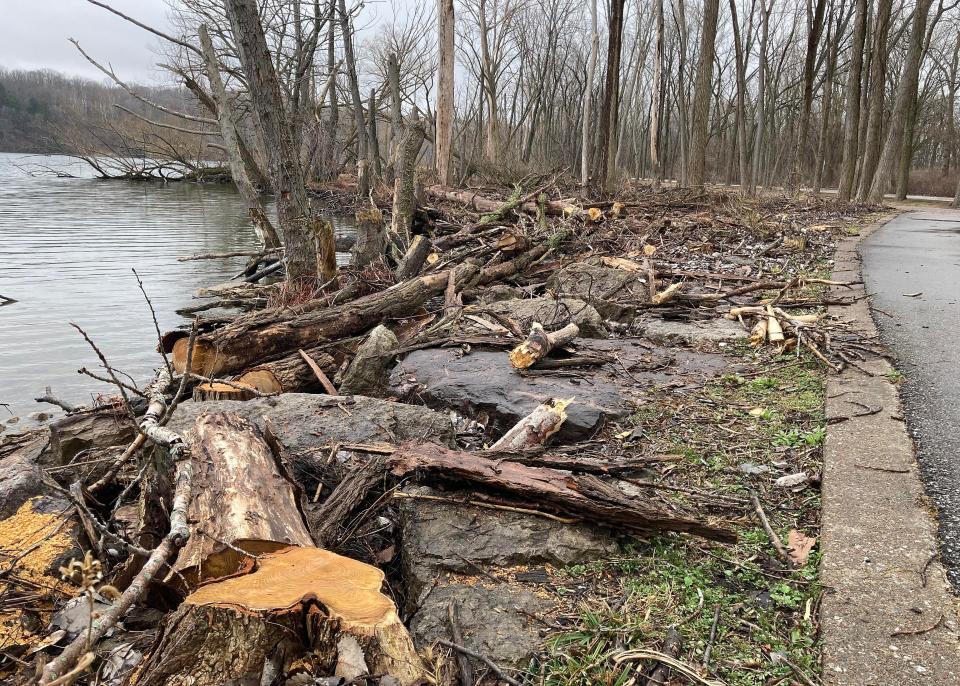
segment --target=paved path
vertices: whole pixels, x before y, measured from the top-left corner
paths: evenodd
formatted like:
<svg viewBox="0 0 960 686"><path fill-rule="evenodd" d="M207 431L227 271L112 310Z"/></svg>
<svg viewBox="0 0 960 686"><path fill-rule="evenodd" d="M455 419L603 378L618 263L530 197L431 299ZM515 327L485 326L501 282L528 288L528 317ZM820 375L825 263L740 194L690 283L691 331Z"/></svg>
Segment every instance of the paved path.
<svg viewBox="0 0 960 686"><path fill-rule="evenodd" d="M893 368L883 358L873 358L859 364L868 374L852 367L828 378L826 408L828 429L824 452L821 574L825 589L820 619L824 646L823 683L829 686L960 686L960 648L955 600L942 567L936 560L936 523L930 513L911 441L906 429L897 386L889 378ZM914 307L921 303L900 295L901 285L891 285L898 271L908 271L917 239L905 238L901 247L889 247L891 238L913 230L914 221L898 219L891 225L866 229L868 250L887 255L884 265L871 259L872 276L882 276L884 285ZM871 336L876 334L861 284L849 291L837 289L837 296L858 298L850 307L831 307L828 314ZM856 237L839 245L833 277L839 280L858 280L862 273ZM916 292L921 286L910 286L901 292ZM926 249L913 256L923 259Z"/></svg>
<svg viewBox="0 0 960 686"><path fill-rule="evenodd" d="M917 443L917 455L926 489L940 512L939 538L941 551L953 586L960 589L960 211L942 210L923 210L904 213L884 226L865 241L861 248L864 277L881 335L894 357L896 366L904 375L902 392L909 428Z"/></svg>

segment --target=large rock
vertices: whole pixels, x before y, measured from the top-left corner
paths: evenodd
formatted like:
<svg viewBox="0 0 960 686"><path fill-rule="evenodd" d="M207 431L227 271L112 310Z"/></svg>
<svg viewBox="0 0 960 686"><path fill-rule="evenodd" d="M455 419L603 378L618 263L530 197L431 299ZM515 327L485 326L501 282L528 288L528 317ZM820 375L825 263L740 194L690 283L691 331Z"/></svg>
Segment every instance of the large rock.
<svg viewBox="0 0 960 686"><path fill-rule="evenodd" d="M651 315L645 318L634 320L631 331L649 340L662 345L683 345L698 348L709 348L721 343L732 343L749 335L738 322L720 318L688 322L663 319L657 316Z"/></svg>
<svg viewBox="0 0 960 686"><path fill-rule="evenodd" d="M610 533L594 527L562 523L543 517L523 513L459 505L426 499L406 498L401 500L400 516L402 561L405 581L413 596L418 596L433 583L439 571L476 575L477 564L483 568L522 565L542 565L565 566L613 554L618 548ZM426 486L406 489L412 495L438 495Z"/></svg>
<svg viewBox="0 0 960 686"><path fill-rule="evenodd" d="M79 413L60 418L49 425L50 437L50 453L54 464L64 464L72 460L81 451L129 444L136 435L136 431L130 419L124 414L122 409L113 408L106 410Z"/></svg>
<svg viewBox="0 0 960 686"><path fill-rule="evenodd" d="M515 667L524 666L541 645L540 628L534 618L551 612L554 603L547 595L536 592L536 586L515 580L496 581L478 571L494 572L536 565L564 566L612 555L617 551L617 545L608 533L584 526L566 524L529 514L494 510L415 498L401 499L401 563L408 597L415 610L410 622L411 633L420 646L428 645L440 637L449 638L448 605L456 600L465 645L505 666ZM425 486L406 489L407 494L434 496L438 494Z"/></svg>
<svg viewBox="0 0 960 686"><path fill-rule="evenodd" d="M558 296L576 298L591 304L604 318L625 322L629 321L634 317L635 307L622 303L644 303L649 301L649 290L644 274L605 266L597 258L568 265L551 276L545 286Z"/></svg>
<svg viewBox="0 0 960 686"><path fill-rule="evenodd" d="M607 334L602 318L595 308L582 300L571 298L538 297L534 298L503 300L482 305L483 310L514 320L519 324L522 330L527 331L533 322L540 322L548 331L560 328L570 322L577 324L583 337L603 337ZM467 308L467 313L473 308Z"/></svg>
<svg viewBox="0 0 960 686"><path fill-rule="evenodd" d="M41 480L40 459L48 443L48 433L42 429L8 436L0 440L0 519L11 516L29 499L47 491Z"/></svg>
<svg viewBox="0 0 960 686"><path fill-rule="evenodd" d="M184 433L190 429L200 414L211 412L230 412L244 417L262 429L266 421L270 422L279 440L292 451L305 453L329 444L384 442L397 443L407 440L429 440L452 446L453 428L450 417L421 407L360 396L331 396L320 394L301 394L291 393L245 401L185 402L178 407L169 425L174 431Z"/></svg>
<svg viewBox="0 0 960 686"><path fill-rule="evenodd" d="M575 398L567 408L567 418L556 439L559 443L578 440L593 434L606 420L621 418L631 411L644 389L643 382L655 383L676 381L698 383L720 370L726 362L720 355L646 347L633 339L579 341L579 351L608 355L612 362L602 365L541 374L521 374L511 367L505 352L475 350L464 356L460 350L434 348L415 351L398 364L390 379L395 393L419 399L433 407L453 409L486 425L494 436L500 435L543 402L553 398Z"/></svg>

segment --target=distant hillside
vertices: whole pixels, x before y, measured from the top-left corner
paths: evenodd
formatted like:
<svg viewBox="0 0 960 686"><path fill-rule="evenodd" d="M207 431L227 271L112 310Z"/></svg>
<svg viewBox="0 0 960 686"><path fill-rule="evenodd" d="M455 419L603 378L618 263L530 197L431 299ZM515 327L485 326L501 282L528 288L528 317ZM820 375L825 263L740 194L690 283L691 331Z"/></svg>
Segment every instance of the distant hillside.
<svg viewBox="0 0 960 686"><path fill-rule="evenodd" d="M124 149L130 152L129 139L138 137L148 125L114 105L120 105L154 121L182 122L145 104L118 87L86 79L71 77L49 70L25 71L0 68L0 151L35 153L71 152L79 148L86 150L108 150L123 138L128 142ZM196 112L196 102L188 92L180 89L136 86L137 92L146 98L176 110Z"/></svg>

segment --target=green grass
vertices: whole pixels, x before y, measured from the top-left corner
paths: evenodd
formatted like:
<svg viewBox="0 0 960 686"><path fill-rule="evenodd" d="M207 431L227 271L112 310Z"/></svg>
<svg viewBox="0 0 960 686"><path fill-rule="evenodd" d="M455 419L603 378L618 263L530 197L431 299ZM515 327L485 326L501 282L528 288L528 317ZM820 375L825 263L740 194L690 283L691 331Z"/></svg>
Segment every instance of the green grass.
<svg viewBox="0 0 960 686"><path fill-rule="evenodd" d="M636 665L617 665L613 658L623 650L659 647L671 626L683 636L679 659L713 678L719 678L731 686L759 686L790 674L789 668L770 659L771 652L781 652L813 678L819 673L820 648L817 642L816 609L821 591L818 576L819 553L815 551L802 569L790 570L778 559L764 530L756 524L746 499L750 489L758 492L773 526L785 544L791 527L811 536L818 536L820 493L812 488L799 493L771 486L776 474L805 470L815 472L821 468L820 447L825 436L823 374L814 361L786 357L763 361L762 373L728 373L691 395L666 394L637 409L617 433L644 453L673 452L684 456L664 477L672 484L743 499L743 504L717 516L734 521L740 540L736 545L723 546L673 534L629 544L619 559L566 568L561 595L578 600L569 608L573 626L550 636L530 681L548 686L591 686L595 684L625 684L636 675ZM701 665L716 608L721 609L708 670ZM759 476L749 476L737 467L745 462L778 468ZM688 495L660 493L684 507L692 506ZM753 349L735 350L741 359L758 360ZM700 510L701 517L716 510Z"/></svg>

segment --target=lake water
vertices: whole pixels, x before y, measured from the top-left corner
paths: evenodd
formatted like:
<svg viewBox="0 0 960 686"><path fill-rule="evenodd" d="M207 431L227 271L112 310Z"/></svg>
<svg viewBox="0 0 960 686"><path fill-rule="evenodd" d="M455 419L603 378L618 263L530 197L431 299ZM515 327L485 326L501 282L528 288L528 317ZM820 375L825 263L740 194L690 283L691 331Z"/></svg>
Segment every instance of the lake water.
<svg viewBox="0 0 960 686"><path fill-rule="evenodd" d="M191 303L196 289L227 280L241 269L246 258L185 262L177 262L177 257L193 254L252 250L258 247L241 202L233 187L184 183L106 181L92 178L85 166L66 157L0 154L0 294L19 302L0 307L0 404L0 426L14 416L53 408L33 401L48 385L64 401L87 404L97 392L112 394L112 388L77 373L79 367L98 368L97 356L69 324L75 321L94 340L113 365L140 381L149 378L161 361L155 350L156 336L149 311L131 270L136 268L155 307L162 331L185 323L174 311ZM28 175L21 167L27 164L40 164L87 178L62 178Z"/></svg>

